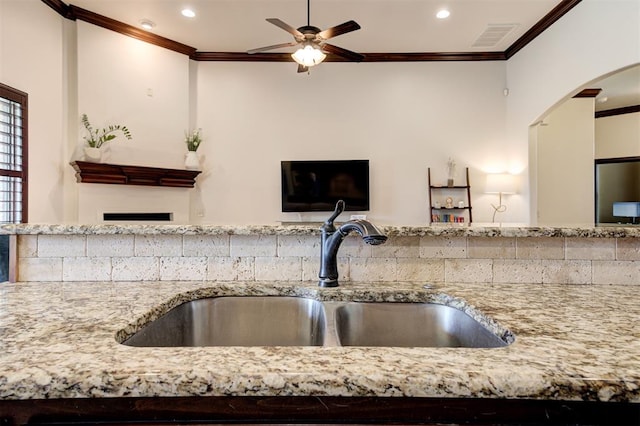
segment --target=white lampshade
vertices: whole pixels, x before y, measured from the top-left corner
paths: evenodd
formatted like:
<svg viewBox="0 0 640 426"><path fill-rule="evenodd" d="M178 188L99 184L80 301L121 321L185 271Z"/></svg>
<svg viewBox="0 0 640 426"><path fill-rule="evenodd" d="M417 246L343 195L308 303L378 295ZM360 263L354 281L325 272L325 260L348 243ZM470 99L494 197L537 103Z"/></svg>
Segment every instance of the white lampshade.
<svg viewBox="0 0 640 426"><path fill-rule="evenodd" d="M487 176L485 192L489 193L516 194L516 179L515 175L510 174L506 173L499 173L497 174L488 174Z"/></svg>
<svg viewBox="0 0 640 426"><path fill-rule="evenodd" d="M326 59L326 55L318 47L311 44L306 44L305 46L300 48L290 56L299 64L307 67L311 67L320 63Z"/></svg>

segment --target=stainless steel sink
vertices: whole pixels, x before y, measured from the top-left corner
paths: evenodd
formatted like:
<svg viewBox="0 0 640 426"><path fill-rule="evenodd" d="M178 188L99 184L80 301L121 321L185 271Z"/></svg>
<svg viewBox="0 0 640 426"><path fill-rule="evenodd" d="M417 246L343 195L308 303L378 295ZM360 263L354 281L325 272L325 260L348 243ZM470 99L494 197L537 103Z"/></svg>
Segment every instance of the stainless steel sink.
<svg viewBox="0 0 640 426"><path fill-rule="evenodd" d="M479 348L500 347L508 344L466 313L453 307L431 303L379 303L320 301L307 298L280 296L224 296L191 301L178 306L145 326L122 343L126 345L143 347L216 346L377 346L400 347L468 347Z"/></svg>
<svg viewBox="0 0 640 426"><path fill-rule="evenodd" d="M455 308L439 304L423 303L347 303L335 309L335 326L339 343L343 346L381 346L404 347L460 347L489 348L506 346L506 343L466 313Z"/></svg>
<svg viewBox="0 0 640 426"><path fill-rule="evenodd" d="M292 297L275 297L232 296L195 300L182 304L146 326L122 343L131 346L160 347L169 346L323 346L325 330L325 313L322 303L312 299Z"/></svg>

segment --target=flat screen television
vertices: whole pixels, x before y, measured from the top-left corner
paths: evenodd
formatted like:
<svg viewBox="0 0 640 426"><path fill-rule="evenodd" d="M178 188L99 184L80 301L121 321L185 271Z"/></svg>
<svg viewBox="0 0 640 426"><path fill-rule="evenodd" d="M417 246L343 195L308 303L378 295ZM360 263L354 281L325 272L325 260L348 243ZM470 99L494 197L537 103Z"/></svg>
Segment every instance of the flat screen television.
<svg viewBox="0 0 640 426"><path fill-rule="evenodd" d="M333 211L338 200L345 201L347 211L368 211L370 207L369 194L369 160L327 160L323 161L281 161L282 212L300 212Z"/></svg>

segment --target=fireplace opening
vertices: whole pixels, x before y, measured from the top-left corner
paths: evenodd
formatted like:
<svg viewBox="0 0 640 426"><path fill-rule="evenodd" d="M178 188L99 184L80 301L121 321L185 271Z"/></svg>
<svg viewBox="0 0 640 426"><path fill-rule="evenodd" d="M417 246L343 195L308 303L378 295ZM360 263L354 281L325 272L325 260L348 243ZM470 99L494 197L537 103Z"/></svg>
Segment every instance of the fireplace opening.
<svg viewBox="0 0 640 426"><path fill-rule="evenodd" d="M157 212L153 213L103 213L103 221L142 221L165 222L169 222L173 221L173 213L163 212Z"/></svg>

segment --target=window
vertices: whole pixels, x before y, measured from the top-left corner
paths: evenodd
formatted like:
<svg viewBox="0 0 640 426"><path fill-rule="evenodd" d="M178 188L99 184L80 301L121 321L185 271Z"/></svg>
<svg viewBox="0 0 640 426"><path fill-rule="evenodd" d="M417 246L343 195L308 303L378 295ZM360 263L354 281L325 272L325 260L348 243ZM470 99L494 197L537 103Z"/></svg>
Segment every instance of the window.
<svg viewBox="0 0 640 426"><path fill-rule="evenodd" d="M27 222L27 134L27 94L0 83L0 223L22 223Z"/></svg>

